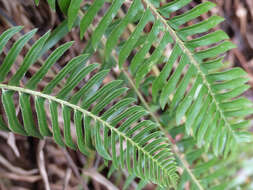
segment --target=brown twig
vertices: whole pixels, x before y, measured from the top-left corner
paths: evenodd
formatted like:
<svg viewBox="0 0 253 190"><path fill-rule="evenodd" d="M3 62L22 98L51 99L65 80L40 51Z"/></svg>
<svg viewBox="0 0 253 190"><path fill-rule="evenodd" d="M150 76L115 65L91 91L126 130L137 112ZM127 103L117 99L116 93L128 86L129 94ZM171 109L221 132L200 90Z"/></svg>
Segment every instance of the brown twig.
<svg viewBox="0 0 253 190"><path fill-rule="evenodd" d="M40 140L39 144L38 145L37 159L38 167L39 165L39 170L43 180L45 187L46 190L51 190L49 183L49 182L46 169L45 166L45 160L44 156L43 149L45 145L45 140Z"/></svg>
<svg viewBox="0 0 253 190"><path fill-rule="evenodd" d="M68 185L71 177L72 172L71 168L67 168L66 174L64 179L63 190L67 190L68 189Z"/></svg>
<svg viewBox="0 0 253 190"><path fill-rule="evenodd" d="M89 190L89 189L85 181L83 181L85 180L81 178L81 175L78 169L78 167L77 167L69 154L66 149L62 148L62 150L66 159L67 159L67 162L70 167L73 171L75 176L81 181L83 189L85 190Z"/></svg>
<svg viewBox="0 0 253 190"><path fill-rule="evenodd" d="M0 156L0 164L2 165L9 170L14 173L19 175L26 176L32 175L38 173L38 171L39 170L35 169L28 171L18 167L14 166L7 160L1 155Z"/></svg>
<svg viewBox="0 0 253 190"><path fill-rule="evenodd" d="M246 71L248 74L250 78L249 84L250 84L253 89L253 74L250 68L246 59L241 52L237 49L233 49L233 52L235 56L236 56L239 61L241 65Z"/></svg>

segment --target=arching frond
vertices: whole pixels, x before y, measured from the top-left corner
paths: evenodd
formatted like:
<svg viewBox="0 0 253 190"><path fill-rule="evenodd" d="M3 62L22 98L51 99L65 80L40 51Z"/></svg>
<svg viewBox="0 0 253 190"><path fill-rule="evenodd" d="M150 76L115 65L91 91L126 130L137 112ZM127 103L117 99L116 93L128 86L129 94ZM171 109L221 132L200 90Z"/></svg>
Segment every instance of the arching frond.
<svg viewBox="0 0 253 190"><path fill-rule="evenodd" d="M166 138L163 133L157 130L156 124L149 120L142 119L148 112L140 106L133 105L134 98L124 98L123 96L127 89L121 86L121 81L116 80L106 84L102 84L103 79L107 76L109 70L97 71L99 64L89 64L85 65L88 55L84 54L72 59L60 71L42 90L38 90L38 84L42 80L53 65L71 46L72 42L67 43L62 45L53 51L36 73L29 78L25 77L29 69L41 55L41 51L51 32L49 32L36 41L26 54L22 63L17 70L12 76L8 75L18 55L28 41L32 38L36 31L36 29L20 37L14 44L9 51L0 67L0 79L1 99L4 112L1 116L0 124L1 129L19 134L41 138L52 135L56 143L61 146L67 146L74 149L77 147L83 154L89 154L90 149L95 149L105 160L112 160L113 165L117 168L127 168L128 172L141 178L145 181L150 181L165 187L174 186L177 180L176 167L174 157ZM0 53L10 38L16 33L21 30L21 27L14 27L3 33L0 37ZM74 129L77 141L75 142L71 134L71 123L74 122ZM21 120L16 113L15 103L17 103L21 111ZM63 131L63 136L59 120L59 116L63 117L64 122ZM80 83L86 77L90 78L85 84L80 87ZM76 72L72 72L81 64L83 68ZM18 95L18 102L14 102L16 95ZM46 117L50 116L50 122ZM4 124L6 120L8 124Z"/></svg>
<svg viewBox="0 0 253 190"><path fill-rule="evenodd" d="M186 134L194 136L197 140L197 145L200 147L204 146L207 151L211 147L216 155L224 153L226 154L239 142L244 141L245 133L236 126L246 125L244 118L253 112L251 103L245 98L237 98L250 87L245 84L248 80L246 73L240 68L224 69L222 55L227 51L235 47L233 43L229 41L226 33L220 30L213 32L210 30L225 19L218 16L213 16L203 21L199 21L199 16L208 12L216 4L209 2L205 2L180 15L172 16L174 12L180 10L191 2L191 0L175 0L165 4L160 4L155 1L143 0L133 0L130 5L124 17L114 24L112 32L106 35L106 31L113 21L124 2L123 0L113 0L103 17L96 27L91 38L91 43L94 49L98 46L102 36L106 36L107 40L105 47L105 56L107 59L119 43L121 35L126 31L128 26L132 24L136 24L127 40L121 42L118 51L118 63L121 68L129 60L129 69L135 79L137 86L145 79L147 74L151 72L152 68L160 64L161 69L152 84L152 92L153 100L159 102L162 109L168 108L169 111L178 124L185 122ZM88 27L92 22L105 2L100 0L95 0L89 7L80 21L80 35L83 36ZM71 18L71 24L77 16L77 9L81 8L78 3L74 11L70 5L68 12L75 12ZM149 23L152 23L152 29L146 33L142 32ZM173 47L171 53L165 53L168 44ZM186 22L195 23L185 27ZM151 49L155 47L154 51Z"/></svg>

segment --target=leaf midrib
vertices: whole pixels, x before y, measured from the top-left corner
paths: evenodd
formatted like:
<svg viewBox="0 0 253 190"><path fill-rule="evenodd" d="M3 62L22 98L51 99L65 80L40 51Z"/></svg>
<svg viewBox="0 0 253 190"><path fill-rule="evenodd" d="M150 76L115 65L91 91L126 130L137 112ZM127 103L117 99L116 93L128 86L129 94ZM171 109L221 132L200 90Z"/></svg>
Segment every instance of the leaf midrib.
<svg viewBox="0 0 253 190"><path fill-rule="evenodd" d="M123 137L126 141L129 141L132 145L138 149L146 155L154 162L164 171L164 170L168 172L168 169L165 169L156 158L155 160L152 155L143 148L139 146L139 144L135 142L130 138L124 134L124 133L118 130L107 122L101 119L101 118L86 110L77 105L69 103L69 102L63 100L50 95L46 94L36 91L20 87L16 86L8 85L0 83L0 89L10 90L18 92L19 94L21 93L25 93L35 97L39 97L47 99L49 101L53 101L61 105L67 106L71 108L76 111L76 110L81 112L85 115L92 117L95 121L99 121L100 122L111 130L112 130L118 134L118 135ZM171 177L169 176L168 176L169 178Z"/></svg>
<svg viewBox="0 0 253 190"><path fill-rule="evenodd" d="M179 45L182 50L188 57L190 61L196 68L198 73L202 78L204 85L206 85L209 94L211 95L212 99L216 106L217 110L220 114L223 121L224 121L225 125L229 130L235 139L236 137L233 130L232 129L230 124L227 120L222 110L219 105L219 101L215 99L215 93L213 92L211 87L207 80L207 79L204 73L202 72L198 62L194 57L190 50L186 47L185 43L180 38L175 31L160 14L156 9L149 1L150 0L142 0L146 5L153 13L155 17L161 21L165 26L172 37L174 39L175 43L179 44Z"/></svg>

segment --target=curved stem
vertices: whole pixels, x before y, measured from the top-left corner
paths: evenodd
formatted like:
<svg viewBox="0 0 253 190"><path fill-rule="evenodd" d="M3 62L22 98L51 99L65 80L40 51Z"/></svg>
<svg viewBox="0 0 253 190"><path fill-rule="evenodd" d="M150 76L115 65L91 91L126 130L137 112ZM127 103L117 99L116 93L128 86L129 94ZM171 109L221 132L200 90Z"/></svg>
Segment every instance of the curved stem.
<svg viewBox="0 0 253 190"><path fill-rule="evenodd" d="M0 89L10 90L15 91L19 93L23 93L28 94L35 97L40 97L46 99L46 100L55 102L61 105L63 105L71 108L76 111L83 113L83 114L92 118L96 121L98 121L111 130L118 134L118 136L122 136L125 140L131 143L133 147L137 147L137 149L138 149L146 155L155 163L162 169L160 170L166 170L157 159L154 158L151 154L125 134L114 127L109 123L101 119L101 118L94 114L84 109L79 106L68 102L50 95L46 94L36 91L20 87L3 84L0 83Z"/></svg>
<svg viewBox="0 0 253 190"><path fill-rule="evenodd" d="M202 71L198 62L194 57L192 53L186 46L183 40L180 39L176 32L160 14L152 4L152 3L149 2L149 0L142 0L146 7L150 9L156 18L160 20L164 25L171 36L174 40L180 47L183 52L188 56L190 62L194 65L202 79L205 86L207 87L208 91L208 92L211 96L216 106L217 110L220 114L220 115L226 126L234 137L235 137L234 131L233 131L222 110L219 105L219 101L216 99L215 94L211 88L211 87L205 75Z"/></svg>

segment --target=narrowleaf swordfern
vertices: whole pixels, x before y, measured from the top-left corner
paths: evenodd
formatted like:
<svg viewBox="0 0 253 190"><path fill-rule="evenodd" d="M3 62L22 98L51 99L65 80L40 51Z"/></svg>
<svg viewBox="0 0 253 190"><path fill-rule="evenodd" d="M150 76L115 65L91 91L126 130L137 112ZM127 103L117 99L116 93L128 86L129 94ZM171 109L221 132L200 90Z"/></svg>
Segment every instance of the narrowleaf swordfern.
<svg viewBox="0 0 253 190"><path fill-rule="evenodd" d="M126 8L123 0L113 0L92 34L90 43L93 49L103 48L105 60L109 60L111 55L114 55L121 70L129 62L127 71L134 79L134 84L137 90L145 81L150 74L155 76L152 84L151 93L154 104L159 105L161 109L169 113L169 117L174 119L176 124L184 127L182 133L195 141L198 148L194 153L193 159L207 152L211 155L211 161L197 165L198 169L211 167L218 162L215 156L222 155L228 156L238 143L246 142L252 139L252 135L247 132L248 122L245 117L253 113L251 101L239 96L250 87L246 84L248 80L246 73L240 68L224 69L223 61L225 52L235 47L225 32L219 30L215 31L211 30L224 19L214 15L203 21L198 18L213 8L215 4L207 1L200 4L186 12L174 15L184 7L190 4L192 0L175 0L168 3L152 0L139 0L127 1L130 6ZM7 75L24 45L33 35L36 31L31 31L19 39L13 46L4 60L0 67L0 87L2 91L2 102L8 123L8 128L2 117L0 129L9 130L19 134L40 137L51 135L51 131L48 127L45 110L45 102L49 103L52 131L56 143L62 146L66 145L71 148L76 148L70 133L70 121L73 114L76 131L78 148L85 154L90 150L86 148L95 148L101 156L108 160L112 160L114 167L125 166L129 172L143 179L151 181L163 187L176 186L177 181L176 164L166 136L158 127L159 123L140 119L149 113L144 108L133 105L134 99L122 97L127 89L122 87L118 80L102 85L102 82L108 71L104 70L91 77L81 89L75 93L72 92L78 83L87 75L99 67L96 63L80 68L91 55L84 54L70 61L41 92L37 90L37 86L50 68L63 54L71 46L71 42L65 44L56 49L48 58L38 72L21 87L20 82L27 71L40 55L41 50L50 33L46 34L36 42L27 54L20 68L11 78L7 80ZM57 2L61 10L67 17L69 30L77 22L80 29L80 37L82 38L105 3L105 0L94 0L85 12L82 8L82 0L48 0L49 5L54 9ZM212 188L207 177L198 183L193 175L199 176L201 172L188 172L188 174L184 172L181 177L181 182L190 175L194 184L191 189L225 189L229 187L228 182ZM8 30L1 35L0 45L1 51L11 37L22 28L16 27ZM15 114L15 109L13 98L14 93L18 93L24 128ZM60 106L64 120L64 137L62 137L58 121L58 110ZM64 77L67 81L57 94L53 95L53 90ZM38 129L33 115L30 99L34 99L37 117ZM129 25L135 26L127 39L121 38L122 34L127 31ZM152 22L152 29L148 32L143 32L145 26ZM117 15L123 6L125 11L123 18ZM165 52L168 44L173 48L169 55ZM101 46L102 38L105 38L105 43ZM93 91L95 85L102 86ZM109 109L110 102L115 102ZM185 26L188 22L193 24Z"/></svg>

